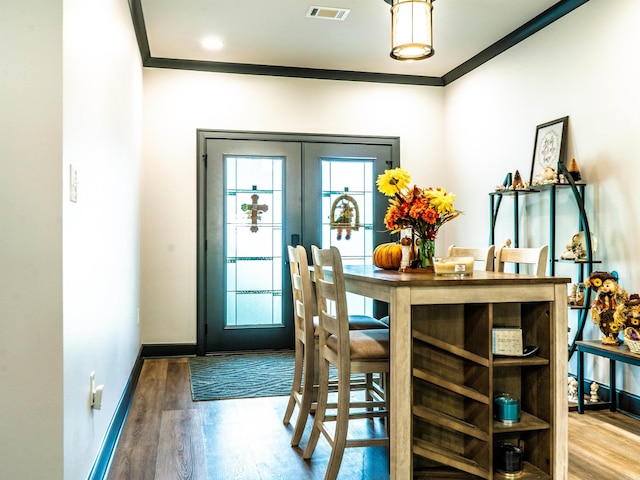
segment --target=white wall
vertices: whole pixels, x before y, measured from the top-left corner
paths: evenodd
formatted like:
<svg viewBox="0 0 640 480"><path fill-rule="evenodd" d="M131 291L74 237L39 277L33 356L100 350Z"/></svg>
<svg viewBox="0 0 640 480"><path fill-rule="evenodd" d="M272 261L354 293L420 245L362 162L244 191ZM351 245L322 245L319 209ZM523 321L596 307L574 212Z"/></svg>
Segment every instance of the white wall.
<svg viewBox="0 0 640 480"><path fill-rule="evenodd" d="M0 172L0 327L0 479L69 480L86 479L129 376L139 348L137 317L138 298L139 202L139 174L142 86L141 65L126 0L80 1L7 0L0 7ZM98 382L106 385L102 411L89 410L89 372L95 370ZM77 165L81 181L78 204L68 202L68 164Z"/></svg>
<svg viewBox="0 0 640 480"><path fill-rule="evenodd" d="M438 161L443 157L443 90L435 88L251 76L144 69L144 155L142 173L143 195L141 297L142 343L196 343L196 128L213 129L282 132L400 136L402 162L411 172L418 183L427 182L441 173L446 164Z"/></svg>
<svg viewBox="0 0 640 480"><path fill-rule="evenodd" d="M459 206L467 212L463 220L454 222L458 238L468 236L478 242L486 241L489 234L488 192L503 181L506 174L517 170L529 179L536 125L569 115L569 159L576 158L587 186L587 209L591 230L595 232L599 241L597 270L619 271L621 284L631 293L640 292L640 258L636 247L640 226L635 222L640 206L640 191L637 187L637 156L640 149L640 62L636 50L640 37L637 24L640 19L640 3L635 0L616 0L608 2L591 1L507 52L446 88L446 128L450 162L455 168L455 181L460 200ZM527 198L521 219L526 238L520 240L522 246L548 243L548 204L544 198ZM570 196L564 196L559 205L559 249L578 231L575 204ZM617 385L627 391L640 392L640 371L624 367ZM511 234L511 200L505 199L499 215L499 243ZM595 372L587 369L586 376L608 384L607 361L597 361ZM599 339L599 331L588 319L585 338ZM559 266L556 274L576 276L576 267ZM575 360L569 365L575 374ZM569 317L575 329L575 317Z"/></svg>
<svg viewBox="0 0 640 480"><path fill-rule="evenodd" d="M62 433L63 372L62 297L62 217L60 207L60 184L62 165L62 1L36 2L2 1L0 11L0 176L0 396L0 479L24 478L43 479L46 471L50 478L62 478L63 468Z"/></svg>
<svg viewBox="0 0 640 480"><path fill-rule="evenodd" d="M139 300L139 172L141 149L142 109L142 67L126 0L64 0L63 137L62 183L63 241L64 385L64 437L65 479L82 479L87 477L129 377L140 346L137 319ZM104 384L103 405L99 411L89 408L89 374L95 372L97 384ZM77 169L79 182L78 203L68 201L69 167L72 163Z"/></svg>

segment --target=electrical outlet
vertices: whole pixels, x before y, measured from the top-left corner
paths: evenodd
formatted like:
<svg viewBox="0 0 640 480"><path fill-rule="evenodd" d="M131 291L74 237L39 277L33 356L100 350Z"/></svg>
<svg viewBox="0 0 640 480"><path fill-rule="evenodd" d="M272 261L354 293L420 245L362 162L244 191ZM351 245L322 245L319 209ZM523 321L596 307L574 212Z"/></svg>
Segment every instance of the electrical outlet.
<svg viewBox="0 0 640 480"><path fill-rule="evenodd" d="M90 373L90 396L89 403L91 408L97 410L101 409L103 389L104 389L104 385L95 386L95 372Z"/></svg>
<svg viewBox="0 0 640 480"><path fill-rule="evenodd" d="M93 409L100 410L101 408L104 385L98 385L93 393Z"/></svg>
<svg viewBox="0 0 640 480"><path fill-rule="evenodd" d="M95 382L95 372L91 372L90 377L90 388L89 403L90 407L93 407L94 400Z"/></svg>

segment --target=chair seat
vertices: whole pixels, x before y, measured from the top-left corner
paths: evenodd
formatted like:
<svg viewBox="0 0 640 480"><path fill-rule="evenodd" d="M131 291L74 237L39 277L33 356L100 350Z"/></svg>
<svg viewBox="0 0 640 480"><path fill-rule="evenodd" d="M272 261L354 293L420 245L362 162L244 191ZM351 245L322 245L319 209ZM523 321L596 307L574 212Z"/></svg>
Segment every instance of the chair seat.
<svg viewBox="0 0 640 480"><path fill-rule="evenodd" d="M349 328L352 330L359 330L382 329L389 329L388 325L381 321L369 316L363 315L349 315Z"/></svg>
<svg viewBox="0 0 640 480"><path fill-rule="evenodd" d="M374 329L372 330L353 330L349 331L350 350L350 357L352 361L357 360L379 360L389 358L389 331L386 329ZM338 351L338 338L334 335L330 335L327 339L327 347L337 353Z"/></svg>
<svg viewBox="0 0 640 480"><path fill-rule="evenodd" d="M367 330L382 329L386 330L390 327L382 321L366 315L349 315L349 326L350 330ZM317 338L319 334L319 321L318 316L314 316L313 320L314 324L314 334Z"/></svg>

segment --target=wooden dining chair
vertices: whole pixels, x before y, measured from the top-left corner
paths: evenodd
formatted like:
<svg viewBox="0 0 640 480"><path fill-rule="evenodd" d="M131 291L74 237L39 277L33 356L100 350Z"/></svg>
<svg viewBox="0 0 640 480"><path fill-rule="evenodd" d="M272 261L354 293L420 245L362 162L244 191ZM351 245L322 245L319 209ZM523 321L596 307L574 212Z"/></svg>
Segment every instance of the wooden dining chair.
<svg viewBox="0 0 640 480"><path fill-rule="evenodd" d="M524 265L531 265L532 273L538 276L545 276L546 268L546 264L548 256L548 245L536 248L529 248L511 247L511 242L509 238L503 246L499 248L496 254L496 271L501 272L505 272L505 263Z"/></svg>
<svg viewBox="0 0 640 480"><path fill-rule="evenodd" d="M350 330L342 261L339 250L334 247L322 250L314 246L312 250L314 265L319 322L319 382L318 403L313 425L303 458L311 459L321 433L331 446L331 453L324 480L334 480L338 475L345 448L371 446L385 446L389 444L387 429L383 428L374 434L357 438L349 434L349 423L357 419L378 418L385 419L388 415L386 399L373 390L363 399L352 398L351 374L370 374L377 373L388 377L389 367L389 329ZM338 378L336 414L328 414L329 392L329 364L337 369ZM325 274L325 270L331 270L331 280Z"/></svg>
<svg viewBox="0 0 640 480"><path fill-rule="evenodd" d="M495 246L493 245L486 247L460 247L453 244L449 246L447 256L450 257L473 257L475 261L480 263L485 271L494 271L494 262Z"/></svg>
<svg viewBox="0 0 640 480"><path fill-rule="evenodd" d="M288 246L288 256L292 286L293 308L295 339L295 359L294 374L290 396L283 420L284 425L289 424L296 406L298 406L298 414L291 440L291 446L297 446L300 442L310 413L316 409L317 403L315 399L318 389L318 370L317 365L318 349L319 321L315 311L317 307L315 295L308 264L306 249L300 245L296 247ZM358 330L375 329L388 329L387 325L372 317L364 315L354 315L349 317L349 328ZM371 388L375 388L371 375L354 380L354 386L367 385ZM335 389L335 385L331 385L331 389Z"/></svg>

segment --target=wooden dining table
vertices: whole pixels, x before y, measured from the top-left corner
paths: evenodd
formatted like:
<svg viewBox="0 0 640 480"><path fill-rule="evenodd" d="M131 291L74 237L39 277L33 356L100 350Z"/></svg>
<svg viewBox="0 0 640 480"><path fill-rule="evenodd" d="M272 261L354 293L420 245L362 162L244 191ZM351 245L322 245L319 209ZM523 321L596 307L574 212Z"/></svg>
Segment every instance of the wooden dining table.
<svg viewBox="0 0 640 480"><path fill-rule="evenodd" d="M487 462L494 458L494 436L504 435L505 430L485 419L490 424L477 437L489 436L485 450L489 459L470 461L460 456L448 460L448 453L432 447L423 448L423 440L416 440L414 391L416 371L414 350L417 338L424 338L431 350L442 350L463 362L473 361L486 366L493 372L498 366L521 365L535 372L523 385L536 391L521 391L523 406L535 411L542 423L541 430L536 442L547 442L540 452L529 453L531 465L548 471L541 478L566 479L568 463L567 430L567 288L568 278L538 276L514 273L475 271L470 276L437 276L432 273L406 272L383 270L373 266L345 265L344 272L347 292L388 303L390 318L390 444L390 479L405 480L414 478L415 453L424 452L432 460L442 461L454 469L470 472L485 478L501 478ZM493 356L491 350L491 328L501 321L502 311L510 311L513 306L522 318L518 320L540 345L540 356L511 362ZM440 309L437 317L441 323L448 324L467 340L445 342L433 339L429 324L433 317L433 308ZM486 407L484 415L492 415L493 392L484 391L479 404ZM497 374L489 373L488 390L501 382ZM431 418L449 427L458 423L438 420L438 413ZM458 392L453 380L447 389ZM480 332L472 330L474 324L481 324ZM445 378L434 382L447 385ZM526 395L537 396L530 402ZM470 388L462 386L461 394ZM534 314L542 318L531 320ZM472 424L474 419L462 419ZM452 318L442 320L443 314Z"/></svg>

